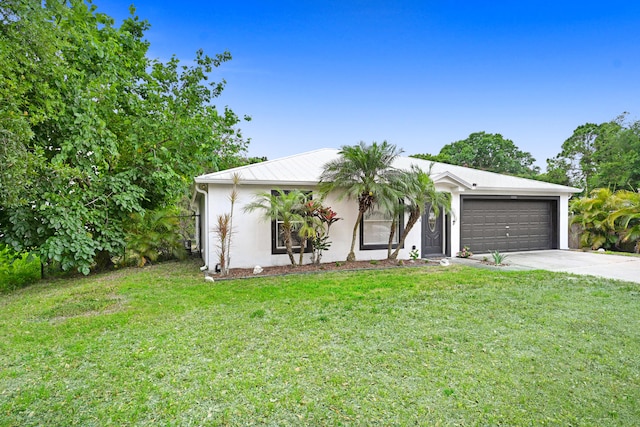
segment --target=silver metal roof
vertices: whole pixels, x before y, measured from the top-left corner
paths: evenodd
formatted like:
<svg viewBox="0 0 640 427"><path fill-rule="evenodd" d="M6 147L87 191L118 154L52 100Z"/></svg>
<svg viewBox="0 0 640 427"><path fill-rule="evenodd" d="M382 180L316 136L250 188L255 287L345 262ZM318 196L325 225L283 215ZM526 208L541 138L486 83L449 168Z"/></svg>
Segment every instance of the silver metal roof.
<svg viewBox="0 0 640 427"><path fill-rule="evenodd" d="M195 183L227 184L232 182L234 174L238 174L243 185L250 184L281 185L313 185L317 183L325 164L330 161L338 158L340 150L326 148L213 173L202 175L195 178ZM531 191L545 193L572 193L581 192L579 188L571 187L479 170L470 168L408 157L398 157L392 166L400 169L409 170L412 164L417 166L427 172L431 169L431 176L435 183L446 183L468 189L513 193L519 191Z"/></svg>

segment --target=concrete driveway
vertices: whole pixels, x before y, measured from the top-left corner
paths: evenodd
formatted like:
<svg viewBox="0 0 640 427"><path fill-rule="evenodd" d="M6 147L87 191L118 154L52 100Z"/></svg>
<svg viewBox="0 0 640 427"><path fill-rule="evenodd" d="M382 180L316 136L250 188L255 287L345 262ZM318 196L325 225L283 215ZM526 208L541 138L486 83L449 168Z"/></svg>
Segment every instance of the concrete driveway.
<svg viewBox="0 0 640 427"><path fill-rule="evenodd" d="M590 275L640 283L640 257L613 255L598 253L563 250L547 250L539 251L506 253L507 257L505 261L507 267L500 267L509 270L528 270L537 269L586 275ZM486 257L490 260L492 259L490 254L473 255L474 259L482 259Z"/></svg>

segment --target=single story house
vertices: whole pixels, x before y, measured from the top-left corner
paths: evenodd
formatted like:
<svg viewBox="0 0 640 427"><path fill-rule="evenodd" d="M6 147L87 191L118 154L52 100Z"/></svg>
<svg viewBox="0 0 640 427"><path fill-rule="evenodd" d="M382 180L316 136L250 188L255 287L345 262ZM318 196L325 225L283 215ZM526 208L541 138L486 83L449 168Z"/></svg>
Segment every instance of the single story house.
<svg viewBox="0 0 640 427"><path fill-rule="evenodd" d="M408 171L413 164L430 173L437 190L451 193L452 214L436 216L430 208L408 236L398 258L407 259L412 249L417 249L421 257L440 256L453 256L466 245L475 253L522 251L550 249L568 249L568 204L570 197L581 189L408 157L398 157L392 166ZM230 262L230 268L250 268L257 265L264 266L285 265L290 263L278 234L277 222L265 220L263 211L244 212L243 207L255 199L256 194L278 189L312 191L316 189L324 165L339 156L338 149L321 149L195 177L196 189L193 199L193 205L197 215L197 238L202 257L209 270L213 270L218 262L219 243L215 227L218 216L231 212L230 198L234 174L240 177L234 209ZM323 254L322 262L344 261L350 249L353 226L358 214L357 201L346 199L338 200L338 194L329 194L323 204L332 208L342 220L332 225L330 233L331 248ZM389 219L373 213L364 219L361 225L355 252L357 260L386 259Z"/></svg>

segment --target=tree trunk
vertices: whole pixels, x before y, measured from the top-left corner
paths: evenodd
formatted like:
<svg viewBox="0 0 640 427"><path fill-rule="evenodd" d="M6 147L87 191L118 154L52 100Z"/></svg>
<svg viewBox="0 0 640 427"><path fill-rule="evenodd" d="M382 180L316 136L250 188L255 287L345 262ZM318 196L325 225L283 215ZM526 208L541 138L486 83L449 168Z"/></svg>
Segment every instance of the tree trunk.
<svg viewBox="0 0 640 427"><path fill-rule="evenodd" d="M299 256L299 260L298 265L302 265L303 263L303 258L307 240L306 238L302 239L301 240L301 246Z"/></svg>
<svg viewBox="0 0 640 427"><path fill-rule="evenodd" d="M284 231L285 242L286 250L290 260L291 264L294 266L296 265L295 260L293 253L292 244L291 237L292 239L291 229L285 228Z"/></svg>
<svg viewBox="0 0 640 427"><path fill-rule="evenodd" d="M406 226L401 236L395 251L391 255L389 259L395 260L398 257L400 249L404 244L405 241L408 234L416 223L420 216L420 211L412 211L409 218Z"/></svg>
<svg viewBox="0 0 640 427"><path fill-rule="evenodd" d="M392 250L393 244L393 237L394 239L397 223L397 218L395 215L391 225L388 243L387 252L387 259L391 259Z"/></svg>
<svg viewBox="0 0 640 427"><path fill-rule="evenodd" d="M357 233L358 228L362 219L364 212L360 210L359 211L358 216L353 229L351 248L346 260L347 261L355 261L356 259L354 251Z"/></svg>

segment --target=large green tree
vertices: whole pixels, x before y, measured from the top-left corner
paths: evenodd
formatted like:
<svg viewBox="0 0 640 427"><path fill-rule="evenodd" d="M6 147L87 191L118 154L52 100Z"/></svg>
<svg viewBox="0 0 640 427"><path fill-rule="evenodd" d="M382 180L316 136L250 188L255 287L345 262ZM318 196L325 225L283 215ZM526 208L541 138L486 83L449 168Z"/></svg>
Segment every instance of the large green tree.
<svg viewBox="0 0 640 427"><path fill-rule="evenodd" d="M627 124L622 124L620 128L615 132L607 142L607 144L599 147L594 154L594 160L598 167L594 178L594 185L604 187L604 186L635 191L640 189L640 121Z"/></svg>
<svg viewBox="0 0 640 427"><path fill-rule="evenodd" d="M236 126L240 120L230 109L218 110L212 103L224 88L225 82L208 82L214 68L231 59L228 52L211 57L198 50L192 65L182 65L175 57L164 63L147 57L149 44L143 37L150 24L137 17L132 6L130 16L117 27L112 18L102 13L89 1L77 0L65 1L6 0L0 4L0 111L0 239L18 250L38 250L43 260L56 260L65 269L76 268L86 274L97 263L108 263L112 255L121 254L125 244L126 226L131 213L143 213L171 205L186 192L193 175L234 165L247 146Z"/></svg>
<svg viewBox="0 0 640 427"><path fill-rule="evenodd" d="M413 157L436 161L495 172L526 177L535 177L539 172L539 168L534 165L535 160L530 153L520 150L510 139L505 139L502 135L482 132L471 133L468 138L445 145L437 156L426 154L418 154Z"/></svg>
<svg viewBox="0 0 640 427"><path fill-rule="evenodd" d="M547 160L547 174L551 181L563 184L573 185L584 188L586 192L595 187L595 177L597 170L597 163L595 156L598 147L603 147L607 145L612 137L620 128L620 124L614 121L598 125L591 123L587 123L576 128L571 136L562 144L561 151L556 157Z"/></svg>
<svg viewBox="0 0 640 427"><path fill-rule="evenodd" d="M356 199L358 206L358 214L353 229L350 251L347 257L347 261L355 261L355 243L359 226L365 213L373 208L377 204L387 204L391 200L397 201L402 195L390 183L400 171L392 167L392 163L402 151L392 144L384 141L380 144L374 142L370 145L363 142L353 146L343 146L339 153L340 157L326 164L320 178L320 189L325 194L333 190L339 191L341 198Z"/></svg>
<svg viewBox="0 0 640 427"><path fill-rule="evenodd" d="M611 121L599 124L589 123L577 127L569 138L563 143L561 152L553 158L547 160L547 168L546 179L552 182L573 185L584 189L585 194L589 194L591 190L601 187L620 189L636 190L640 185L640 121L626 122L626 113Z"/></svg>

